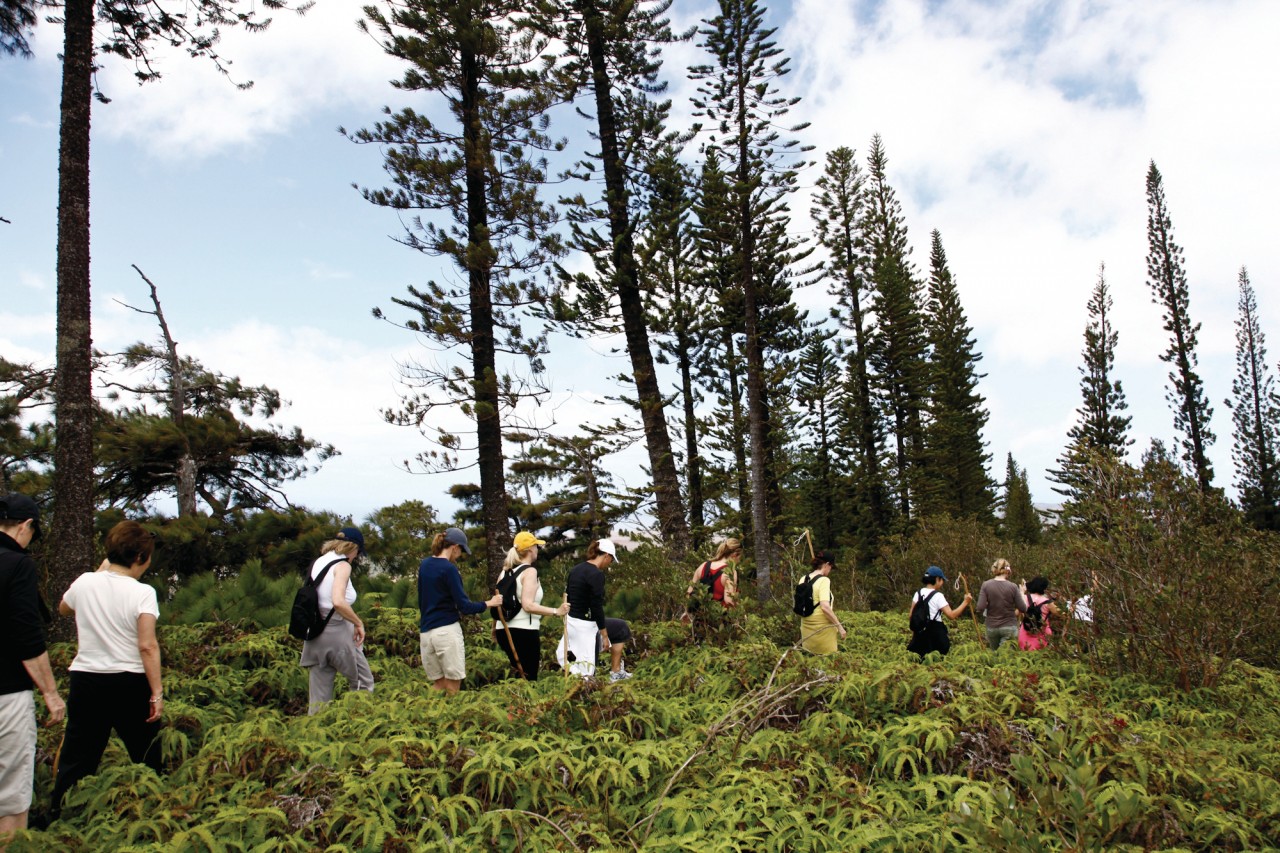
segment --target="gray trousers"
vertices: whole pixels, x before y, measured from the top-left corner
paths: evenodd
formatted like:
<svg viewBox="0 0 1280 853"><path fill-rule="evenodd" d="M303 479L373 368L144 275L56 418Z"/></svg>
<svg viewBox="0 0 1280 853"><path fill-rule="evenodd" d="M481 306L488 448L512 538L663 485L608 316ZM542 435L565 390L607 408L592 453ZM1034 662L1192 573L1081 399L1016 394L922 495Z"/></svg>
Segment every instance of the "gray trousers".
<svg viewBox="0 0 1280 853"><path fill-rule="evenodd" d="M322 705L333 699L335 675L339 672L347 678L349 689L372 691L374 684L372 672L361 648L357 647L354 641L354 625L335 613L321 635L315 639L304 642L300 664L309 670L309 714L314 715Z"/></svg>
<svg viewBox="0 0 1280 853"><path fill-rule="evenodd" d="M1015 622L1013 626L998 628L986 627L986 637L990 650L997 650L1005 641L1014 641L1018 633L1018 626Z"/></svg>

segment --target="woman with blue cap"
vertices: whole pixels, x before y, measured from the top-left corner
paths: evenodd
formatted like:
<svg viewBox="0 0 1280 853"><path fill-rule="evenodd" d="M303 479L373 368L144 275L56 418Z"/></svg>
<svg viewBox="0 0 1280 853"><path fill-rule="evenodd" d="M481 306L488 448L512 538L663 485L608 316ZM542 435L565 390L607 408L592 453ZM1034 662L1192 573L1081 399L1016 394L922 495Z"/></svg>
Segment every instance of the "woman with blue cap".
<svg viewBox="0 0 1280 853"><path fill-rule="evenodd" d="M909 624L915 625L919 621L912 618L918 607L927 608L927 617L918 631L913 628L913 636L907 647L909 651L916 653L922 657L933 650L945 655L950 649L949 631L940 618L943 614L955 621L971 603L972 595L966 592L963 603L954 609L949 606L941 590L947 579L943 571L938 566L929 566L922 579L922 587L914 596L909 613Z"/></svg>
<svg viewBox="0 0 1280 853"><path fill-rule="evenodd" d="M335 675L340 672L347 678L349 689L372 691L375 682L363 650L365 631L362 621L351 607L358 596L350 580L354 562L366 553L362 533L356 527L343 527L332 540L325 542L309 573L309 577L317 581L316 588L319 600L319 612L326 622L320 635L303 643L300 665L309 670L309 714L313 714L333 698Z"/></svg>
<svg viewBox="0 0 1280 853"><path fill-rule="evenodd" d="M471 554L466 534L458 528L451 527L435 535L432 544L432 556L420 562L418 577L418 597L420 612L420 650L423 668L433 688L451 696L456 694L466 676L466 662L464 638L460 623L460 616L482 614L486 608L502 606L502 594L496 594L484 602L471 601L464 590L461 575L456 563L462 554Z"/></svg>

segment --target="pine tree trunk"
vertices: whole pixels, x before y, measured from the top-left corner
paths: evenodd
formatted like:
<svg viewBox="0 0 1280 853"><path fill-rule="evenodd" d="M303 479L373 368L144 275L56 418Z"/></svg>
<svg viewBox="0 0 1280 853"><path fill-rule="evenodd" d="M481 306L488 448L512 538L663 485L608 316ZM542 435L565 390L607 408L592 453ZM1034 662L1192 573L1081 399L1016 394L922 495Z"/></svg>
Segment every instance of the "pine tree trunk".
<svg viewBox="0 0 1280 853"><path fill-rule="evenodd" d="M495 582L502 565L510 536L497 379L492 298L490 284L493 250L489 239L486 170L488 156L479 105L480 74L479 61L475 54L464 52L461 63L463 74L461 90L465 183L467 195L468 269L471 327L471 343L478 462L483 517L485 526L487 575L490 583Z"/></svg>
<svg viewBox="0 0 1280 853"><path fill-rule="evenodd" d="M75 577L93 568L94 487L93 436L95 413L92 389L89 175L93 58L93 0L67 0L64 11L65 35L60 120L59 187L57 270L57 369L55 381L56 440L54 458L52 540L46 564L49 577L46 596L57 602ZM70 639L74 631L74 621L58 618L52 630L53 639Z"/></svg>
<svg viewBox="0 0 1280 853"><path fill-rule="evenodd" d="M698 426L696 418L692 374L691 344L683 334L678 337L678 367L681 379L681 391L683 400L687 478L689 499L689 510L692 546L697 548L705 524L702 482L702 464L698 446Z"/></svg>
<svg viewBox="0 0 1280 853"><path fill-rule="evenodd" d="M614 273L628 353L630 357L655 491L657 519L663 539L678 561L689 549L689 530L680 493L679 479L667 429L663 403L650 348L627 203L626 173L619 150L616 119L605 52L604 23L595 2L582 2L581 7L584 15L604 174Z"/></svg>
<svg viewBox="0 0 1280 853"><path fill-rule="evenodd" d="M726 327L723 334L726 354L726 361L730 400L731 426L731 437L735 458L735 472L739 514L739 526L744 539L750 538L752 527L750 508L750 489L748 481L748 466L746 450L746 437L742 432L741 426L744 421L741 404L742 394L740 386L732 329Z"/></svg>

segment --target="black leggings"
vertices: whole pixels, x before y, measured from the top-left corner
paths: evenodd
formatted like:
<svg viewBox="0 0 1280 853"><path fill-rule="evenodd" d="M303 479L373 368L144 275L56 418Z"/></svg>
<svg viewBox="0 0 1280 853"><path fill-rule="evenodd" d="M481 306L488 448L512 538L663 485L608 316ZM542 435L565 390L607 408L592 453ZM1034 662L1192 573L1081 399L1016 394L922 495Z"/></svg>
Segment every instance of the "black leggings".
<svg viewBox="0 0 1280 853"><path fill-rule="evenodd" d="M151 713L151 690L146 675L141 673L94 673L71 671L67 708L67 723L64 743L61 749L52 799L54 814L60 813L63 795L79 780L96 772L113 728L120 737L134 762L144 763L158 773L163 771L159 734L161 722L146 722Z"/></svg>
<svg viewBox="0 0 1280 853"><path fill-rule="evenodd" d="M540 630L510 628L510 634L515 646L515 651L525 675L526 680L535 681L539 675L540 654ZM497 645L506 653L514 671L516 669L516 659L507 640L506 631L499 625L494 634Z"/></svg>

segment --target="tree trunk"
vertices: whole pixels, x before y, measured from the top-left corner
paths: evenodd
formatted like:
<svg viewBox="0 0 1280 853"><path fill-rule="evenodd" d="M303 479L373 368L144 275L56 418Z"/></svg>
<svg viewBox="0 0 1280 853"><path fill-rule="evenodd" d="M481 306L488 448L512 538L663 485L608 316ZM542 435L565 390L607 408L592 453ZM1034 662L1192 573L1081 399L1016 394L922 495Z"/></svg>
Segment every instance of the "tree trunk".
<svg viewBox="0 0 1280 853"><path fill-rule="evenodd" d="M91 569L93 561L94 488L93 437L95 410L92 389L92 361L90 267L89 169L93 60L93 0L67 0L64 11L65 33L60 119L59 192L57 255L57 371L55 381L56 444L54 458L52 540L46 565L49 576L47 596L57 602L75 577ZM55 639L70 639L74 629L74 622L63 617L54 622L52 634Z"/></svg>
<svg viewBox="0 0 1280 853"><path fill-rule="evenodd" d="M492 298L490 283L494 252L489 238L486 169L489 154L480 113L480 60L474 53L464 52L461 63L463 74L461 90L465 182L467 198L468 270L471 328L470 332L478 461L482 507L486 538L485 558L489 583L495 582L502 565L510 536L498 391Z"/></svg>
<svg viewBox="0 0 1280 853"><path fill-rule="evenodd" d="M655 491L657 519L663 539L677 560L682 559L689 549L689 531L665 417L663 401L650 349L627 202L626 172L619 150L616 119L606 58L604 22L596 3L588 1L579 4L584 17L600 141L612 251L613 266L628 353L630 357Z"/></svg>
<svg viewBox="0 0 1280 853"><path fill-rule="evenodd" d="M731 427L731 440L735 456L735 473L739 512L739 526L744 539L749 538L752 530L750 507L750 487L748 481L748 466L746 450L746 441L741 428L744 419L742 415L741 406L742 393L740 387L732 329L726 326L723 333L726 356L726 368L729 384L730 410L732 422Z"/></svg>
<svg viewBox="0 0 1280 853"><path fill-rule="evenodd" d="M700 543L705 526L702 478L702 464L698 444L698 427L695 410L692 374L691 344L682 333L678 338L678 365L681 381L684 415L686 460L691 534L691 544L696 548Z"/></svg>

